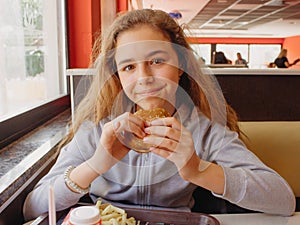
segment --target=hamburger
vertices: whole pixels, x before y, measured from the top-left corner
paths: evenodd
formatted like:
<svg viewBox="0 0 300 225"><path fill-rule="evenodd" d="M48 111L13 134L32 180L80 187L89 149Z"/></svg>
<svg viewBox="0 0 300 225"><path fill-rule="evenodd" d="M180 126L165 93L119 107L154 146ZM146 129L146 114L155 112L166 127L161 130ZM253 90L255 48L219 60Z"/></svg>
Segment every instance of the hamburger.
<svg viewBox="0 0 300 225"><path fill-rule="evenodd" d="M158 118L163 118L172 116L164 109L162 108L154 108L156 109L146 110L141 109L134 113L134 114L142 119L147 122L150 122ZM149 148L154 146L146 143L141 139L132 134L128 134L126 138L128 140L126 144L127 147L129 147L138 152L143 153L149 152Z"/></svg>

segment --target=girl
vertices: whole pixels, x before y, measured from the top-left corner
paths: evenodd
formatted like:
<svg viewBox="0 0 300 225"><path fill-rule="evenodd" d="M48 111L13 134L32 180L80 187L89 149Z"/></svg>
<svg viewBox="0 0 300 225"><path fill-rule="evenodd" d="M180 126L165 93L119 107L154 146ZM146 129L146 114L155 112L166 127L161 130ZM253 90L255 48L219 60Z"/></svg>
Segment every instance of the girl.
<svg viewBox="0 0 300 225"><path fill-rule="evenodd" d="M87 95L78 106L73 125L64 143L56 163L46 176L42 178L31 193L27 196L24 206L24 214L27 219L32 219L48 210L47 192L51 184L54 188L57 210L63 210L77 203L88 192L93 200L101 199L119 206L134 207L161 208L177 210L189 210L194 206L193 191L199 186L210 191L216 196L248 209L274 214L291 215L295 209L295 197L287 182L275 172L262 163L256 156L247 149L241 140L235 112L225 101L214 77L202 69L188 44L180 27L167 13L159 10L144 9L129 12L116 19L100 45L98 41L94 52L102 52L94 59L97 74ZM159 107L165 109L173 116L146 122L133 114L140 109L151 109ZM141 154L127 147L123 137L127 133L131 133L152 146L149 153Z"/></svg>
<svg viewBox="0 0 300 225"><path fill-rule="evenodd" d="M274 62L277 67L280 68L288 68L298 63L300 60L299 58L295 60L294 61L293 63L289 63L287 56L287 49L282 49L277 57Z"/></svg>

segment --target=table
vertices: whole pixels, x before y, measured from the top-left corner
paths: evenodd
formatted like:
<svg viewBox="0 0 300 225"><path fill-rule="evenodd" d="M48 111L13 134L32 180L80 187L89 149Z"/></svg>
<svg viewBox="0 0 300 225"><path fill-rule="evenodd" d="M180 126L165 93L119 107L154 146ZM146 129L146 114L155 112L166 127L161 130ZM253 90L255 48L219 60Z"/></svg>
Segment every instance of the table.
<svg viewBox="0 0 300 225"><path fill-rule="evenodd" d="M221 225L299 225L300 223L300 212L296 212L293 216L289 217L287 217L272 215L261 213L255 213L235 214L213 214L211 215L219 221ZM41 220L40 222L36 221L38 223L31 223L34 221L25 224L27 225L32 224L36 225L37 224L47 224L47 217L46 215L43 219L43 223ZM149 212L151 211L150 209Z"/></svg>
<svg viewBox="0 0 300 225"><path fill-rule="evenodd" d="M300 223L300 212L296 212L293 216L289 217L286 217L271 215L261 213L241 214L212 214L221 224L222 225L299 225Z"/></svg>

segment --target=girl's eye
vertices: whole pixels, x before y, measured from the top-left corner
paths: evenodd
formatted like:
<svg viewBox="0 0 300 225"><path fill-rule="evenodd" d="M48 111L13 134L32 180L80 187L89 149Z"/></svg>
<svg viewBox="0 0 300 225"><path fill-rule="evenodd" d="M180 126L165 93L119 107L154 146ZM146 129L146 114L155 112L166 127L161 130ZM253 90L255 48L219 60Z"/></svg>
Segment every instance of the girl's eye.
<svg viewBox="0 0 300 225"><path fill-rule="evenodd" d="M165 60L161 58L155 58L151 60L150 62L151 66L153 64L161 64L165 62Z"/></svg>
<svg viewBox="0 0 300 225"><path fill-rule="evenodd" d="M128 65L122 68L124 69L121 70L125 71L129 71L135 68L134 67L133 65Z"/></svg>

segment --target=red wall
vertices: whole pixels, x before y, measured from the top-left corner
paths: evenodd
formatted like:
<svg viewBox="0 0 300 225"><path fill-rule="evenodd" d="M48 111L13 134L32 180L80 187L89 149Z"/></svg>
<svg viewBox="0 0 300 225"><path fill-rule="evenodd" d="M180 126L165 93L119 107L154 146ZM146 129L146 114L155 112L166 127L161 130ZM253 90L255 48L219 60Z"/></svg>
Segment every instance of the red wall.
<svg viewBox="0 0 300 225"><path fill-rule="evenodd" d="M101 24L101 9L100 0L73 0L68 2L68 38L69 60L69 68L86 68L89 66L94 39L100 34ZM117 11L119 12L128 11L128 5L127 0L117 0Z"/></svg>
<svg viewBox="0 0 300 225"><path fill-rule="evenodd" d="M73 0L68 2L68 39L69 61L69 68L85 68L89 66L90 58L91 51L93 42L93 33L96 28L93 24L93 18L95 21L100 21L100 5L99 1L87 0ZM94 9L98 8L98 10Z"/></svg>
<svg viewBox="0 0 300 225"><path fill-rule="evenodd" d="M288 51L287 57L288 57L290 63L292 63L295 59L300 58L300 36L294 36L286 38L285 39L283 43L283 48L287 49ZM300 69L300 62L297 62L299 63L289 68L297 69Z"/></svg>
<svg viewBox="0 0 300 225"><path fill-rule="evenodd" d="M117 3L117 11L120 13L126 12L128 9L128 1L126 0L118 0Z"/></svg>

